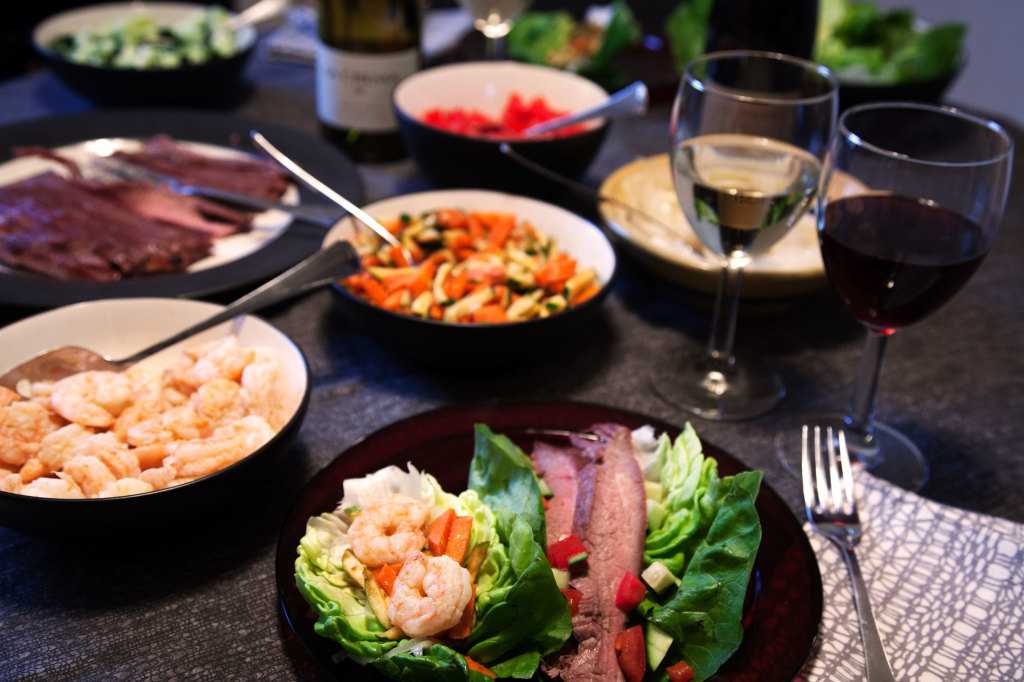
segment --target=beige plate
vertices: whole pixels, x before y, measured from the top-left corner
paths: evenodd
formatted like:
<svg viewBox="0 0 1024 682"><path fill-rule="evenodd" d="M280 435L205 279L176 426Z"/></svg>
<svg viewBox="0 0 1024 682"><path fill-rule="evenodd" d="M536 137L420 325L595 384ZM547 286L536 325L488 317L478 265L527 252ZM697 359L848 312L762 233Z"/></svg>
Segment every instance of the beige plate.
<svg viewBox="0 0 1024 682"><path fill-rule="evenodd" d="M676 284L714 296L720 272L718 260L704 249L688 224L678 203L673 185L668 154L639 158L613 172L600 187L601 193L631 205L677 229L678 239L642 227L636 216L609 202L602 202L600 208L604 220L640 261L654 273ZM744 272L740 297L747 301L789 298L813 291L827 284L819 249L813 216L808 213L796 223L792 231L765 254L754 259Z"/></svg>

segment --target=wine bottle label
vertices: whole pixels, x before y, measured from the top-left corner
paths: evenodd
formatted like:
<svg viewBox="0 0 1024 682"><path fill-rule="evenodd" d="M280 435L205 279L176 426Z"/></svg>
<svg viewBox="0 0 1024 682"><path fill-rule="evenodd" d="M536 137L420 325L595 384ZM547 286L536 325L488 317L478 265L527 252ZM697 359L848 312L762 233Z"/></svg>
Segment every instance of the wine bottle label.
<svg viewBox="0 0 1024 682"><path fill-rule="evenodd" d="M316 100L318 117L323 122L339 128L356 129L366 132L387 132L397 130L397 120L392 108L392 94L399 81L417 70L419 59L417 48L387 53L361 53L335 49L318 42L316 54Z"/></svg>

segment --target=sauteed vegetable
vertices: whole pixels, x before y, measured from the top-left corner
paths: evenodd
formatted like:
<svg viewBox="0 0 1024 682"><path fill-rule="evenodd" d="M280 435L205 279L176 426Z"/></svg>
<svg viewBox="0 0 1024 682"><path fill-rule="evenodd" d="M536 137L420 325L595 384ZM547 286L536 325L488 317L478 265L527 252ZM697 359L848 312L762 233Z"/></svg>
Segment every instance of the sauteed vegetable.
<svg viewBox="0 0 1024 682"><path fill-rule="evenodd" d="M365 232L358 233L355 242L363 260L364 271L342 281L348 290L373 304L392 311L445 322L498 324L546 317L583 303L599 291L601 284L593 268L579 267L577 261L529 222L507 212L464 211L456 208L443 208L414 216L407 214L381 223L396 235L417 264L409 265L402 251Z"/></svg>

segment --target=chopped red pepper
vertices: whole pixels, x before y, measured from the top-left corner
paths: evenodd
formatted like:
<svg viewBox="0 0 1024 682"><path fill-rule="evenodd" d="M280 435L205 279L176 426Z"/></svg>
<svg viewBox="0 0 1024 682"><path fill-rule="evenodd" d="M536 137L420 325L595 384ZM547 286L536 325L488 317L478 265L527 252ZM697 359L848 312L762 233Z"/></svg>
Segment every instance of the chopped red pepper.
<svg viewBox="0 0 1024 682"><path fill-rule="evenodd" d="M570 609L570 615L573 616L577 615L579 611L579 605L582 599L582 592L574 588L569 587L560 589L569 603Z"/></svg>
<svg viewBox="0 0 1024 682"><path fill-rule="evenodd" d="M675 664L666 668L670 682L688 682L693 679L694 675L692 668L689 664L684 661L680 661Z"/></svg>
<svg viewBox="0 0 1024 682"><path fill-rule="evenodd" d="M621 632L616 638L615 647L618 652L618 662L628 682L641 682L646 670L646 651L642 626L636 625Z"/></svg>
<svg viewBox="0 0 1024 682"><path fill-rule="evenodd" d="M549 563L555 568L564 569L568 569L570 565L575 565L587 559L587 551L581 540L575 534L571 534L549 545L547 551Z"/></svg>
<svg viewBox="0 0 1024 682"><path fill-rule="evenodd" d="M646 591L644 584L631 572L627 571L620 582L617 591L615 599L615 604L618 608L628 611L632 610L643 601Z"/></svg>

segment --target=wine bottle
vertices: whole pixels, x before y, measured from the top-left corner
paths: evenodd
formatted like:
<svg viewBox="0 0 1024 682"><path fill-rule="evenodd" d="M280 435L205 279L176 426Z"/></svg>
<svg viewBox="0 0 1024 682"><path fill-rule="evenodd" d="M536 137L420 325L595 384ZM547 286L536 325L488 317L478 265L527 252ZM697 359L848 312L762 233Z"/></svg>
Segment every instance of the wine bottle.
<svg viewBox="0 0 1024 682"><path fill-rule="evenodd" d="M421 57L420 43L422 22L422 7L419 0L318 0L319 18L319 38L316 54L316 98L317 114L324 136L339 146L354 160L362 162L380 162L402 158L405 154L391 100L394 89L401 80L419 68Z"/></svg>
<svg viewBox="0 0 1024 682"><path fill-rule="evenodd" d="M773 51L807 59L812 55L818 16L818 0L713 0L706 36L705 52L740 49Z"/></svg>

